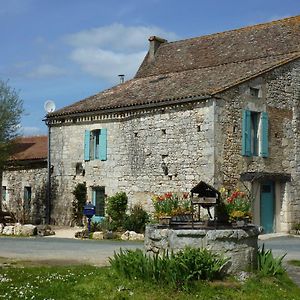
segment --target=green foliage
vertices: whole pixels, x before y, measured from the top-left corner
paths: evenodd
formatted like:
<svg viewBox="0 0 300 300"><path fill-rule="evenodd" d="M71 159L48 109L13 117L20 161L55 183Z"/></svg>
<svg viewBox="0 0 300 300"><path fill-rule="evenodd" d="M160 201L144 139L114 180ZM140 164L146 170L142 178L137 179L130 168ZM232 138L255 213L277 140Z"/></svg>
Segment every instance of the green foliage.
<svg viewBox="0 0 300 300"><path fill-rule="evenodd" d="M75 188L73 192L72 192L75 198L72 203L73 209L73 222L75 222L75 224L80 226L82 225L83 211L84 206L87 200L87 191L86 184L85 182L83 183L78 183Z"/></svg>
<svg viewBox="0 0 300 300"><path fill-rule="evenodd" d="M173 216L185 214L191 212L191 209L189 195L188 193L184 193L181 195L174 193L169 193L171 192L160 195L155 195L152 197L152 201L155 211L155 217L158 218L162 216Z"/></svg>
<svg viewBox="0 0 300 300"><path fill-rule="evenodd" d="M122 228L126 215L127 204L128 202L128 198L125 192L120 192L118 193L117 193L113 196L107 198L107 208L106 213L107 213L110 230L116 230Z"/></svg>
<svg viewBox="0 0 300 300"><path fill-rule="evenodd" d="M290 265L298 267L300 267L300 260L289 260L287 263Z"/></svg>
<svg viewBox="0 0 300 300"><path fill-rule="evenodd" d="M131 210L130 215L126 216L124 224L124 228L127 230L135 231L136 232L141 233L145 231L145 224L149 222L149 214L144 210L140 204L136 204Z"/></svg>
<svg viewBox="0 0 300 300"><path fill-rule="evenodd" d="M52 262L49 260L41 262L17 261L6 259L0 259L0 278L0 299L64 299L70 300L81 299L99 299L103 300L120 299L141 299L145 300L156 299L164 300L168 299L177 300L187 299L191 300L206 299L255 299L259 300L280 299L290 300L295 299L300 299L300 289L284 274L278 277L267 277L253 276L243 284L238 283L231 278L221 281L210 282L204 281L197 281L191 286L189 291L179 291L167 285L162 284L158 285L149 280L129 279L119 276L110 268L105 268L81 265L75 266L62 266L63 262L58 265L56 261L52 261L54 266L48 265Z"/></svg>
<svg viewBox="0 0 300 300"><path fill-rule="evenodd" d="M20 126L19 126L23 112L23 102L20 98L16 90L10 87L7 82L0 80L0 183L2 187L2 185L2 170L7 160L11 154L13 149L13 141L18 135ZM0 190L0 199L2 200L2 188ZM1 210L1 205L2 201L0 202L0 212Z"/></svg>
<svg viewBox="0 0 300 300"><path fill-rule="evenodd" d="M89 231L94 232L99 231L103 231L104 227L104 219L103 221L97 222L92 221L91 224L91 228L90 226L91 230Z"/></svg>
<svg viewBox="0 0 300 300"><path fill-rule="evenodd" d="M120 250L120 253L114 253L114 257L109 259L112 269L116 271L116 273L123 277L131 279L137 278L141 280L150 281L164 285L168 285L174 287L188 288L193 281L198 280L213 280L221 277L223 267L228 260L205 249L184 248L185 249L174 254L163 253L161 256L157 255L151 256L144 254L142 250Z"/></svg>
<svg viewBox="0 0 300 300"><path fill-rule="evenodd" d="M295 223L294 225L293 223L292 229L298 231L300 231L300 223Z"/></svg>
<svg viewBox="0 0 300 300"><path fill-rule="evenodd" d="M0 80L0 168L3 167L3 164L8 157L12 145L11 144L12 140L16 138L18 134L18 128L21 118L23 111L23 102L20 98L16 90L10 87L7 82Z"/></svg>
<svg viewBox="0 0 300 300"><path fill-rule="evenodd" d="M244 192L237 190L233 192L227 197L227 198L225 202L227 213L232 221L237 220L241 218L247 217L251 218L252 217L251 212L251 201L249 196Z"/></svg>
<svg viewBox="0 0 300 300"><path fill-rule="evenodd" d="M258 256L257 254L258 262L258 270L261 276L275 276L283 274L285 270L282 265L282 261L286 254L278 258L274 258L271 250L266 251L263 243L262 249L258 251Z"/></svg>

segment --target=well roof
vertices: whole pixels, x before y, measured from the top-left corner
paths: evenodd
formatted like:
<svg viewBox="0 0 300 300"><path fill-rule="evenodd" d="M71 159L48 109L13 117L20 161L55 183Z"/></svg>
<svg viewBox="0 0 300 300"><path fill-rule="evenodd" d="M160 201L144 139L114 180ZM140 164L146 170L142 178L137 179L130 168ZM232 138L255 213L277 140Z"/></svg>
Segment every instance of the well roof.
<svg viewBox="0 0 300 300"><path fill-rule="evenodd" d="M300 57L300 15L290 18L219 33L179 41L163 43L156 51L154 60L149 61L147 54L136 75L133 79L125 82L49 114L48 117L53 117L116 109L134 108L143 105L162 103L168 104L171 100L178 100L199 97L208 97L296 59Z"/></svg>

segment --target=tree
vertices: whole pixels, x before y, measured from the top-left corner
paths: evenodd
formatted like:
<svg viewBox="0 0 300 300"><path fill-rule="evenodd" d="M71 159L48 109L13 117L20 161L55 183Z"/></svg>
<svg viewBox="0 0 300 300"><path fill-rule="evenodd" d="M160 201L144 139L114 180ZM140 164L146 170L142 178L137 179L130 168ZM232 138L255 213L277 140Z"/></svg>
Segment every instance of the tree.
<svg viewBox="0 0 300 300"><path fill-rule="evenodd" d="M7 82L0 80L0 185L0 210L1 212L2 194L2 174L4 166L10 154L11 148L13 141L18 135L20 127L19 125L23 111L23 102L15 89L10 87Z"/></svg>

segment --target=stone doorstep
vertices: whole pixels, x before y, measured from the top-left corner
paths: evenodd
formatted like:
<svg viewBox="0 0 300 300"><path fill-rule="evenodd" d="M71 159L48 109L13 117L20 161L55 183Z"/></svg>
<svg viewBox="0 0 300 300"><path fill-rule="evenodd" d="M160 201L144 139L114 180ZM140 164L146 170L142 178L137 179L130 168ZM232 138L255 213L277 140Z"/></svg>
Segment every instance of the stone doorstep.
<svg viewBox="0 0 300 300"><path fill-rule="evenodd" d="M258 236L258 240L266 240L274 238L287 236L291 236L291 234L285 233L271 233L267 234L261 234ZM295 237L300 237L300 236L295 235Z"/></svg>

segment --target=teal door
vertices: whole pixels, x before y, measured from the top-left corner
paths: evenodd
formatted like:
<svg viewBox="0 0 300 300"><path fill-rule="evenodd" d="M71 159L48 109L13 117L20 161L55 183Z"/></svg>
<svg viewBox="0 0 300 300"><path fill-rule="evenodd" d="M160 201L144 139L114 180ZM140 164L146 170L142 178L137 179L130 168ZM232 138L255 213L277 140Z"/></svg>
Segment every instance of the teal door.
<svg viewBox="0 0 300 300"><path fill-rule="evenodd" d="M105 215L105 191L104 187L97 187L92 189L92 203L95 207L95 214L93 218L92 219L93 222L99 222L103 220Z"/></svg>
<svg viewBox="0 0 300 300"><path fill-rule="evenodd" d="M274 232L274 222L275 208L274 201L275 203L274 190L274 183L272 182L266 182L261 184L261 188L260 207L260 219L261 225L264 229L264 233L269 233Z"/></svg>

